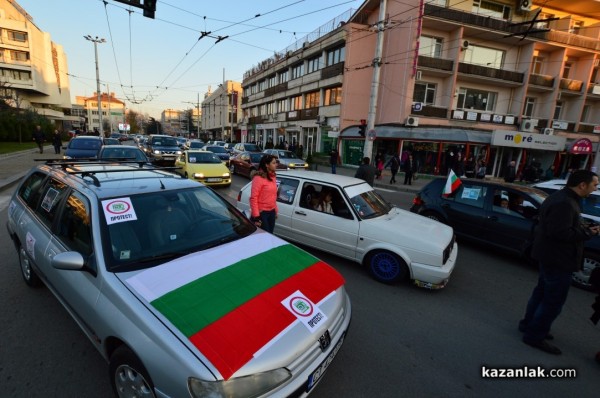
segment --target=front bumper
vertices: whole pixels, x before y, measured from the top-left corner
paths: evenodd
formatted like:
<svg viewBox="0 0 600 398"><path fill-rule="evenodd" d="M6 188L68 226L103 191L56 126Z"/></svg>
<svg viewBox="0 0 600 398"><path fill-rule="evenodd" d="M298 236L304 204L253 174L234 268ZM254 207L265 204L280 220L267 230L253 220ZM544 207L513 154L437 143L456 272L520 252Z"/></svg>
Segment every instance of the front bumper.
<svg viewBox="0 0 600 398"><path fill-rule="evenodd" d="M411 263L412 274L414 282L417 286L433 289L438 289L442 288L446 285L455 266L458 253L458 246L455 242L450 256L446 262L442 267L438 267L427 264Z"/></svg>

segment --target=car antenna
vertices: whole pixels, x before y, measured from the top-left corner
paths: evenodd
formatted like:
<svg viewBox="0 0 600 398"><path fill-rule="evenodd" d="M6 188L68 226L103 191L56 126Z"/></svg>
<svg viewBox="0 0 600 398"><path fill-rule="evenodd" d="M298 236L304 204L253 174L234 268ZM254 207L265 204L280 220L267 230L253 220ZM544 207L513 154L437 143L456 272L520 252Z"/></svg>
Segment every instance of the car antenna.
<svg viewBox="0 0 600 398"><path fill-rule="evenodd" d="M166 189L166 188L163 183L162 180L159 180L161 187L162 190Z"/></svg>

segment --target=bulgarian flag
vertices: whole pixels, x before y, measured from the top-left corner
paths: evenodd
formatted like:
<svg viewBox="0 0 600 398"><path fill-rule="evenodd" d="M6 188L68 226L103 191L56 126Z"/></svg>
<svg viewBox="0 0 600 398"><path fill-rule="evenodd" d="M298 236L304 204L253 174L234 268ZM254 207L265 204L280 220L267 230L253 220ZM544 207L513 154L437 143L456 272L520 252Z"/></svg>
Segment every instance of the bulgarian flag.
<svg viewBox="0 0 600 398"><path fill-rule="evenodd" d="M334 294L337 288L344 284L343 277L331 267L304 251L270 234L257 233L238 241L184 257L159 266L145 270L127 280L128 284L166 318L206 356L226 380L280 337L288 327L297 321L297 317L281 302L298 291L316 305Z"/></svg>
<svg viewBox="0 0 600 398"><path fill-rule="evenodd" d="M452 169L450 169L443 193L443 196L448 196L458 189L458 188L462 183L460 179L455 174Z"/></svg>

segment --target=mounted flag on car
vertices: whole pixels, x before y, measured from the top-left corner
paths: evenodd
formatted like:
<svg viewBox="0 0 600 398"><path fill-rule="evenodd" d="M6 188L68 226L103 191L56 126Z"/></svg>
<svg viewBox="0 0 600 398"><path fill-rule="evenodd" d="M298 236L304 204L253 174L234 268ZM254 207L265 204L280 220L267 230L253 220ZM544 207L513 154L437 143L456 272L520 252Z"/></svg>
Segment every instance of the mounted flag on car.
<svg viewBox="0 0 600 398"><path fill-rule="evenodd" d="M462 183L460 179L455 174L451 168L449 172L445 187L443 192L443 196L448 196L455 192Z"/></svg>

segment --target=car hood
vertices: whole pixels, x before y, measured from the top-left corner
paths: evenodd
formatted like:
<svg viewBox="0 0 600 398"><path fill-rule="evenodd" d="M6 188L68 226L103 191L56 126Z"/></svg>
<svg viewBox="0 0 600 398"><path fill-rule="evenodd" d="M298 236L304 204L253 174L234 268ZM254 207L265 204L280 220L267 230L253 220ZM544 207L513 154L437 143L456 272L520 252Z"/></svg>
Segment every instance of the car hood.
<svg viewBox="0 0 600 398"><path fill-rule="evenodd" d="M153 150L161 150L174 151L178 151L182 149L178 146L164 145L150 145Z"/></svg>
<svg viewBox="0 0 600 398"><path fill-rule="evenodd" d="M188 173L203 173L208 176L217 176L222 177L224 173L229 173L229 171L225 165L221 162L219 163L205 164L201 164L189 163L184 167Z"/></svg>
<svg viewBox="0 0 600 398"><path fill-rule="evenodd" d="M439 252L439 249L443 250L453 238L454 233L452 228L444 224L399 208L393 207L388 214L383 216L372 219L368 219L361 221L361 235L368 237L374 238L379 241L391 243L411 252L417 251L426 252Z"/></svg>
<svg viewBox="0 0 600 398"><path fill-rule="evenodd" d="M343 277L331 267L304 251L272 235L259 230L252 235L237 241L180 258L149 269L117 275L130 289L187 347L214 367L210 370L227 379L287 366L313 348L318 350L318 338L327 330L333 331L337 323L339 327L349 310Z"/></svg>

